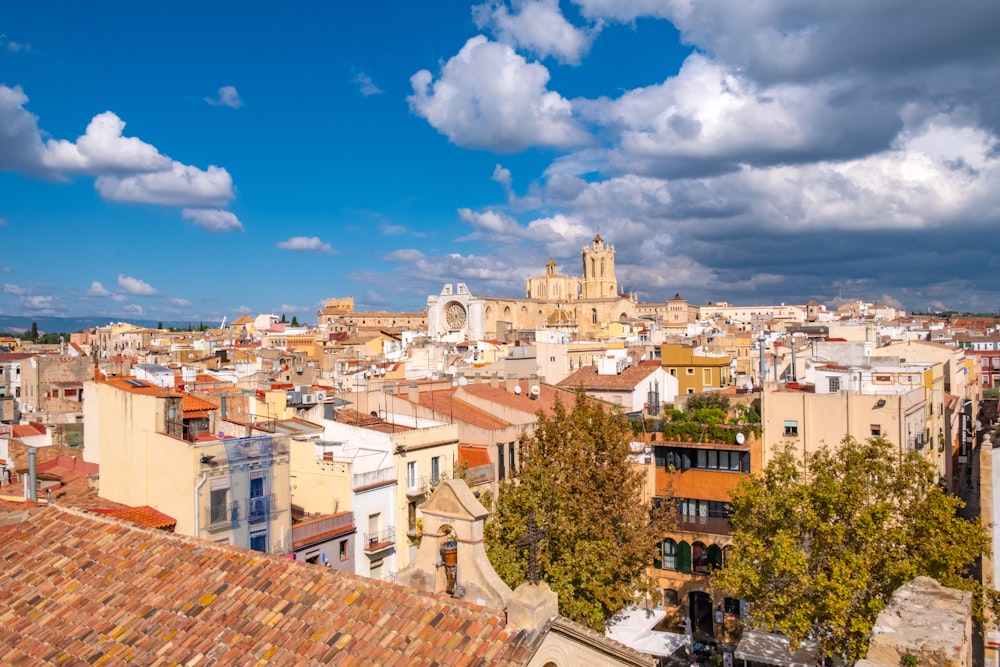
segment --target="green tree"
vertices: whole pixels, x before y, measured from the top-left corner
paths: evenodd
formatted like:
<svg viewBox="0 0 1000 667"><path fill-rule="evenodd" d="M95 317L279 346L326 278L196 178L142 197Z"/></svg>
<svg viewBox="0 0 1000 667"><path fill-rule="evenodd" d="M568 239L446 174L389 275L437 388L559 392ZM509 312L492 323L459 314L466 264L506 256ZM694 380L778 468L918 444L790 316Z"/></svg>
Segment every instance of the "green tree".
<svg viewBox="0 0 1000 667"><path fill-rule="evenodd" d="M513 588L527 580L527 552L515 543L526 533L527 516L533 512L540 528L548 535L539 545L538 563L541 577L558 594L560 614L602 632L606 620L652 586L645 572L655 553L655 548L670 525L665 503L656 509L644 497L645 477L641 469L629 462L631 427L621 410L607 411L578 389L574 406L569 411L558 401L549 417L539 410L537 430L520 438L520 470L516 480L501 482L495 509L485 529L488 554L498 574Z"/></svg>
<svg viewBox="0 0 1000 667"><path fill-rule="evenodd" d="M280 321L281 323L285 323L287 322L286 315L283 313L282 313Z"/></svg>
<svg viewBox="0 0 1000 667"><path fill-rule="evenodd" d="M721 410L724 415L728 409L730 401L728 397L718 392L705 392L705 393L693 395L687 400L686 407L689 412L693 412L704 409L714 409Z"/></svg>
<svg viewBox="0 0 1000 667"><path fill-rule="evenodd" d="M299 325L297 320L297 316L293 315L291 322L291 326L294 327L298 327Z"/></svg>
<svg viewBox="0 0 1000 667"><path fill-rule="evenodd" d="M39 337L38 327L36 322L32 322L30 330L30 340L37 342Z"/></svg>
<svg viewBox="0 0 1000 667"><path fill-rule="evenodd" d="M860 442L847 437L837 449L824 448L802 460L789 447L769 462L760 476L745 478L733 492L731 526L733 551L725 566L713 573L715 586L749 602L749 626L780 630L796 641L808 638L817 642L825 655L853 662L863 656L874 621L895 589L919 575L931 576L946 586L978 591L979 583L968 574L967 567L989 550L989 537L981 524L957 516L963 501L942 491L933 468L916 453L900 456L896 446L879 437Z"/></svg>
<svg viewBox="0 0 1000 667"><path fill-rule="evenodd" d="M162 321L160 322L158 322L157 327L158 330L162 330L163 329L163 325Z"/></svg>

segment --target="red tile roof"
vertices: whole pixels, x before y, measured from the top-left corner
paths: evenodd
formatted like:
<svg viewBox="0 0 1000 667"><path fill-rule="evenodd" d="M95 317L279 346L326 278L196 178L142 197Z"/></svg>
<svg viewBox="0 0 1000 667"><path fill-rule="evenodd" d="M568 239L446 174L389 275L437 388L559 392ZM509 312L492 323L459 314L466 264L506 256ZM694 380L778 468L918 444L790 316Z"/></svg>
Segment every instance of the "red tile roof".
<svg viewBox="0 0 1000 667"><path fill-rule="evenodd" d="M207 542L58 507L48 507L0 535L0 553L4 553L4 584L0 589L0 660L1 664L214 665L257 664L432 665L481 666L526 664L537 647L538 636L507 629L503 615L443 594L426 594L405 587L299 563L281 557Z"/></svg>
<svg viewBox="0 0 1000 667"><path fill-rule="evenodd" d="M593 366L586 366L579 369L557 384L556 386L573 389L582 386L587 390L600 391L629 391L633 389L652 374L662 367L659 360L647 360L636 365L632 365L624 369L620 374L608 375L600 375L597 368Z"/></svg>
<svg viewBox="0 0 1000 667"><path fill-rule="evenodd" d="M94 508L87 510L91 513L114 517L143 527L155 529L172 529L176 526L177 520L149 506L140 507L129 507L112 509L106 508Z"/></svg>

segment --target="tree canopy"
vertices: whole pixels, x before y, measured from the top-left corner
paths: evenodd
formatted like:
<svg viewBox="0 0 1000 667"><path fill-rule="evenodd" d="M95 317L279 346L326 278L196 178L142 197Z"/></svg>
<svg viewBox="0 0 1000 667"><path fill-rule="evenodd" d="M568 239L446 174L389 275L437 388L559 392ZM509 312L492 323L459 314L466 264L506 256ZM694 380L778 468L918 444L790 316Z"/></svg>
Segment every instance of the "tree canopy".
<svg viewBox="0 0 1000 667"><path fill-rule="evenodd" d="M501 482L495 509L485 529L488 554L498 574L513 588L527 580L527 551L516 543L527 531L527 516L533 512L538 525L548 536L537 545L540 576L558 595L561 615L603 632L605 621L636 598L637 593L651 588L645 574L670 519L665 509L654 508L644 495L645 474L628 460L632 430L626 416L618 409L608 411L580 390L571 411L558 401L550 417L539 411L536 431L520 439L520 469L515 480Z"/></svg>
<svg viewBox="0 0 1000 667"><path fill-rule="evenodd" d="M852 663L864 655L875 618L888 602L894 590L919 575L931 576L946 586L977 591L979 584L966 568L989 550L989 537L979 522L961 518L957 513L964 503L939 488L933 468L915 453L900 456L896 446L879 437L862 442L847 437L838 449L825 448L804 458L787 449L769 462L761 475L744 479L732 494L731 532L734 548L724 567L712 573L715 585L748 602L749 626L780 630L796 641L807 638L816 641L825 655L839 657Z"/></svg>

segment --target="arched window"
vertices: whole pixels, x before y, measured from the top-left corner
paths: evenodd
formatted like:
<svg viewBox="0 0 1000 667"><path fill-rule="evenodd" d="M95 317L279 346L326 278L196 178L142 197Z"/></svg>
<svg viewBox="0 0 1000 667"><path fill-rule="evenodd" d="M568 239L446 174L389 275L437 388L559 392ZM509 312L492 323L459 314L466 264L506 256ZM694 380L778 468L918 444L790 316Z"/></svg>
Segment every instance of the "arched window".
<svg viewBox="0 0 1000 667"><path fill-rule="evenodd" d="M677 544L677 570L683 573L691 573L692 567L692 552L691 547L686 541L682 541Z"/></svg>
<svg viewBox="0 0 1000 667"><path fill-rule="evenodd" d="M598 322L598 314L596 309L592 309L592 324L597 324Z"/></svg>
<svg viewBox="0 0 1000 667"><path fill-rule="evenodd" d="M692 571L696 574L708 574L708 557L707 548L705 544L701 542L696 542L692 544L691 552L692 564Z"/></svg>
<svg viewBox="0 0 1000 667"><path fill-rule="evenodd" d="M590 265L591 263L590 272L590 277L592 278L596 277L596 264L594 258L591 258L591 260Z"/></svg>
<svg viewBox="0 0 1000 667"><path fill-rule="evenodd" d="M708 547L707 557L708 559L708 564L710 568L721 568L723 564L723 554L722 549L717 545L713 544Z"/></svg>
<svg viewBox="0 0 1000 667"><path fill-rule="evenodd" d="M674 540L668 538L662 542L662 565L663 569L673 570L677 569L677 545Z"/></svg>
<svg viewBox="0 0 1000 667"><path fill-rule="evenodd" d="M600 265L600 277L603 278L605 277L605 260L602 258Z"/></svg>

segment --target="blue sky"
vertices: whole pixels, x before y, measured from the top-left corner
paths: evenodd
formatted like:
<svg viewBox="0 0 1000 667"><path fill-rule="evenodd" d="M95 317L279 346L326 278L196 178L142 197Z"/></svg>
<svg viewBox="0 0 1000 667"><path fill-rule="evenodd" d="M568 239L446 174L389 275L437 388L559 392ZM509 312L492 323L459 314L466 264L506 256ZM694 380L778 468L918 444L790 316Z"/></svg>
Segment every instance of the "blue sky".
<svg viewBox="0 0 1000 667"><path fill-rule="evenodd" d="M827 3L652 0L526 0L478 3L231 3L7 2L0 18L0 314L83 315L186 321L271 311L311 321L325 297L354 295L358 309L418 310L447 282L466 282L475 295L522 295L525 277L541 274L549 256L565 274L579 274L580 250L597 232L616 246L619 285L649 301L680 294L694 303L724 300L739 304L867 299L916 308L999 309L1000 155L1000 3L905 1Z"/></svg>

